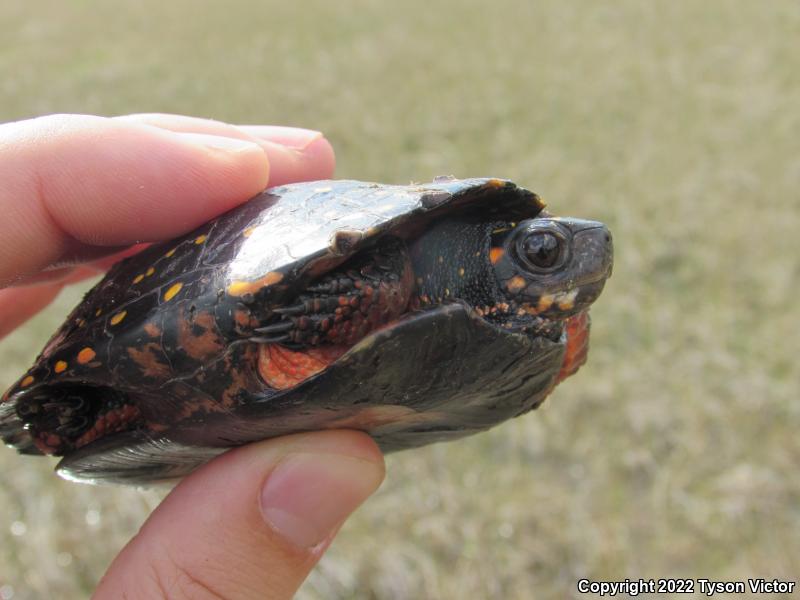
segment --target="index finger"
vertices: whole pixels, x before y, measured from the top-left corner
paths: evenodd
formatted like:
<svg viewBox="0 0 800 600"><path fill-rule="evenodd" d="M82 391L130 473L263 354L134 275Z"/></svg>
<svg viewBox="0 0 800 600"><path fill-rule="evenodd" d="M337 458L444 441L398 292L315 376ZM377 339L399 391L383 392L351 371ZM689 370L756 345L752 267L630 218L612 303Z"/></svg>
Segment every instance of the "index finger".
<svg viewBox="0 0 800 600"><path fill-rule="evenodd" d="M170 238L189 230L257 194L267 186L271 169L265 150L255 142L223 136L173 132L148 125L92 116L58 115L0 126L0 249L0 287L25 278L97 245L113 250L121 246Z"/></svg>

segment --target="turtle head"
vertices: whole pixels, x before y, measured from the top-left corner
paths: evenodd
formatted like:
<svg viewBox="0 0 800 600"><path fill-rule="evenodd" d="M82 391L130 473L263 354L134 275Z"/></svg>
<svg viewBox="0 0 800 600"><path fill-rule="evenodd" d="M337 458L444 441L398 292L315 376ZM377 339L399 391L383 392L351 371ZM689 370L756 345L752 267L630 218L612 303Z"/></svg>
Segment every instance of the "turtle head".
<svg viewBox="0 0 800 600"><path fill-rule="evenodd" d="M512 228L497 232L492 239L491 259L501 293L518 314L561 320L580 313L597 299L611 273L613 258L613 247L611 234L601 222L547 216L522 221Z"/></svg>

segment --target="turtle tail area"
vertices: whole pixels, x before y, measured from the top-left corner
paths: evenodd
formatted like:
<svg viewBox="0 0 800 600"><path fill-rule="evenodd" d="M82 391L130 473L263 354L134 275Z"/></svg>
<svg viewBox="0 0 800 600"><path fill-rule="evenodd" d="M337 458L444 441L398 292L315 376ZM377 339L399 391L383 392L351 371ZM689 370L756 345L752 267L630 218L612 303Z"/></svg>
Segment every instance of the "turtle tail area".
<svg viewBox="0 0 800 600"><path fill-rule="evenodd" d="M5 443L26 454L47 454L61 456L88 444L101 437L136 427L141 422L141 415L137 406L130 402L126 394L112 389L75 383L52 386L40 386L11 397L0 406L0 435Z"/></svg>
<svg viewBox="0 0 800 600"><path fill-rule="evenodd" d="M15 448L20 454L41 455L43 453L36 445L29 431L26 430L25 424L16 413L14 403L10 401L3 400L0 404L0 439L9 446Z"/></svg>

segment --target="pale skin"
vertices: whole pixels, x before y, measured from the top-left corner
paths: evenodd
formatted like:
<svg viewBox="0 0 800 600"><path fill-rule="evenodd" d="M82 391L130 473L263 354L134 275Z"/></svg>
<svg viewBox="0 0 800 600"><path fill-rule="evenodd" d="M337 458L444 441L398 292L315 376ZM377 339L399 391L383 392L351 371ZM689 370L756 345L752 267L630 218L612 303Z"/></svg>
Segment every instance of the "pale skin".
<svg viewBox="0 0 800 600"><path fill-rule="evenodd" d="M263 126L238 126L185 116L150 114L109 118L75 115L58 115L0 125L0 304L0 338L44 308L64 286L102 272L123 254L135 252L138 245L177 237L272 185L332 177L335 162L332 147L320 133L303 129ZM348 516L379 486L384 476L384 461L374 442L363 433L343 430L290 436L243 447L220 456L183 480L166 498L113 562L98 585L93 598L291 599Z"/></svg>

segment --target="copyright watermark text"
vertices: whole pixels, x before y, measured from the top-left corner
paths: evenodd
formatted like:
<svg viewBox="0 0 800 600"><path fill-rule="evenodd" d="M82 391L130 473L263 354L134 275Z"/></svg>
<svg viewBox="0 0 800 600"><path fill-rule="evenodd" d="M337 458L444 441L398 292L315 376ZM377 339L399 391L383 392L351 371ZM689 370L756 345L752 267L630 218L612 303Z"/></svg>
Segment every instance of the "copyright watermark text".
<svg viewBox="0 0 800 600"><path fill-rule="evenodd" d="M577 589L579 593L613 597L623 593L634 598L641 594L672 594L685 593L690 594L699 593L709 597L719 594L743 594L749 592L755 594L789 594L795 591L796 581L756 578L750 578L746 580L726 581L718 581L702 578L693 578L682 579L678 578L648 579L641 578L632 580L608 581L581 579L577 582Z"/></svg>

